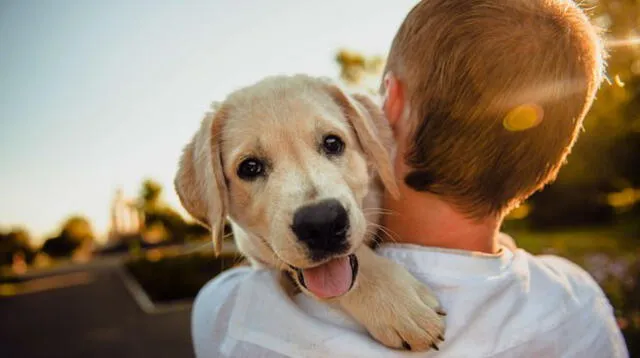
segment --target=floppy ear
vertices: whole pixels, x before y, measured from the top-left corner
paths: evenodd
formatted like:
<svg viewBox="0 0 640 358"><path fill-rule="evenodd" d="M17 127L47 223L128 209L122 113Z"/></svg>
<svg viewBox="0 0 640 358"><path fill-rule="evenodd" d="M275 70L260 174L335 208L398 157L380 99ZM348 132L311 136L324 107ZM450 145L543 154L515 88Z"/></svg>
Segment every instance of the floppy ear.
<svg viewBox="0 0 640 358"><path fill-rule="evenodd" d="M220 254L224 232L228 195L222 165L220 149L220 136L223 122L226 116L224 110L212 106L213 112L207 113L201 124L200 128L191 141L185 148L179 163L178 170L174 180L175 189L184 208L199 222L210 229L214 246L214 251L216 255Z"/></svg>
<svg viewBox="0 0 640 358"><path fill-rule="evenodd" d="M359 94L348 95L339 87L336 84L328 83L328 89L330 94L333 98L340 106L354 129L360 143L366 154L372 161L385 187L394 198L399 198L400 195L399 190L394 174L391 156L391 152L393 141L389 125L381 110L368 96Z"/></svg>

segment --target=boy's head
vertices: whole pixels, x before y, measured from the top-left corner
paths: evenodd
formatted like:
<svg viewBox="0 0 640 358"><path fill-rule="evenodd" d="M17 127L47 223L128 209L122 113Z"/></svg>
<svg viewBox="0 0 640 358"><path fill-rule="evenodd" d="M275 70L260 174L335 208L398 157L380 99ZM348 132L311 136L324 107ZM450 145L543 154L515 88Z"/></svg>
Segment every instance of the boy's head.
<svg viewBox="0 0 640 358"><path fill-rule="evenodd" d="M423 0L413 8L401 26L392 44L385 70L385 111L393 126L406 126L404 160L408 168L404 178L405 184L415 190L431 192L453 203L459 210L476 218L492 215L502 215L553 179L570 151L601 81L603 65L603 50L596 30L574 2L566 0Z"/></svg>

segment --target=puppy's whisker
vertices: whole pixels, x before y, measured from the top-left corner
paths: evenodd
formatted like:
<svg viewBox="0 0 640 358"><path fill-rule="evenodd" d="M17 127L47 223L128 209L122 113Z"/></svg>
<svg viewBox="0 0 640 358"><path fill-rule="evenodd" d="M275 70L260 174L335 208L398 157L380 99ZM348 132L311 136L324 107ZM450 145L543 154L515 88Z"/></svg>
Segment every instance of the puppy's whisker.
<svg viewBox="0 0 640 358"><path fill-rule="evenodd" d="M370 213L377 214L391 214L393 213L389 211L375 210L363 210L363 213L366 214L372 214Z"/></svg>
<svg viewBox="0 0 640 358"><path fill-rule="evenodd" d="M366 208L362 210L362 211L365 216L368 215L386 215L391 216L398 215L398 213L394 211L386 209L380 208Z"/></svg>
<svg viewBox="0 0 640 358"><path fill-rule="evenodd" d="M397 242L397 238L398 234L391 230L379 224L370 221L369 226L373 231L373 233L378 233L378 232L385 235L389 240L393 242Z"/></svg>
<svg viewBox="0 0 640 358"><path fill-rule="evenodd" d="M197 246L186 251L185 250L185 254L191 254L202 250L208 247L209 246L213 247L213 242L211 241L209 241L205 243Z"/></svg>
<svg viewBox="0 0 640 358"><path fill-rule="evenodd" d="M393 216L395 213L376 212L375 212L365 212L363 213L365 217L370 216L378 216L376 215L383 216Z"/></svg>
<svg viewBox="0 0 640 358"><path fill-rule="evenodd" d="M234 266L241 265L245 259L244 256L240 255L236 256L236 257L232 266Z"/></svg>
<svg viewBox="0 0 640 358"><path fill-rule="evenodd" d="M363 208L362 211L365 212L373 211L374 212L384 212L391 213L395 212L393 211L392 210L379 207L373 207L369 208Z"/></svg>
<svg viewBox="0 0 640 358"><path fill-rule="evenodd" d="M382 225L378 224L375 225L378 227L379 231L380 230L389 236L389 237L392 241L396 242L397 240L396 238L400 236L397 233L390 229Z"/></svg>

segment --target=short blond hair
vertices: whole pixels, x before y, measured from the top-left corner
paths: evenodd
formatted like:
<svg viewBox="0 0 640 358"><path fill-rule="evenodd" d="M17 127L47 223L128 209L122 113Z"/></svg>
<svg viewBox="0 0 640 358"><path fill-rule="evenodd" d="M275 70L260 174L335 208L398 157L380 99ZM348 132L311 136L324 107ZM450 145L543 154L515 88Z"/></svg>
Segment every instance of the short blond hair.
<svg viewBox="0 0 640 358"><path fill-rule="evenodd" d="M385 70L394 74L400 81L405 91L411 125L408 149L405 159L411 170L404 180L413 189L437 194L449 199L462 211L474 217L503 214L554 179L576 139L602 79L604 52L598 31L579 7L571 1L555 0L424 0L417 4L406 17L392 43ZM508 115L522 106L534 107L542 120L530 129L514 131L504 122Z"/></svg>

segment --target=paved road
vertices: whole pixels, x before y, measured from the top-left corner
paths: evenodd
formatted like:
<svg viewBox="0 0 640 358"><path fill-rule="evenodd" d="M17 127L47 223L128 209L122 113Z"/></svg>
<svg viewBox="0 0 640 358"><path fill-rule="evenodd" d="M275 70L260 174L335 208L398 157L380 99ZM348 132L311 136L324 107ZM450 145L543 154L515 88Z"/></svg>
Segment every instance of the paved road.
<svg viewBox="0 0 640 358"><path fill-rule="evenodd" d="M126 289L117 271L117 266L107 265L103 267L92 267L75 286L61 288L9 297L0 297L0 356L9 358L63 357L67 358L84 357L98 358L161 357L194 357L191 345L189 319L190 313L188 309L166 313L146 314L139 307Z"/></svg>

